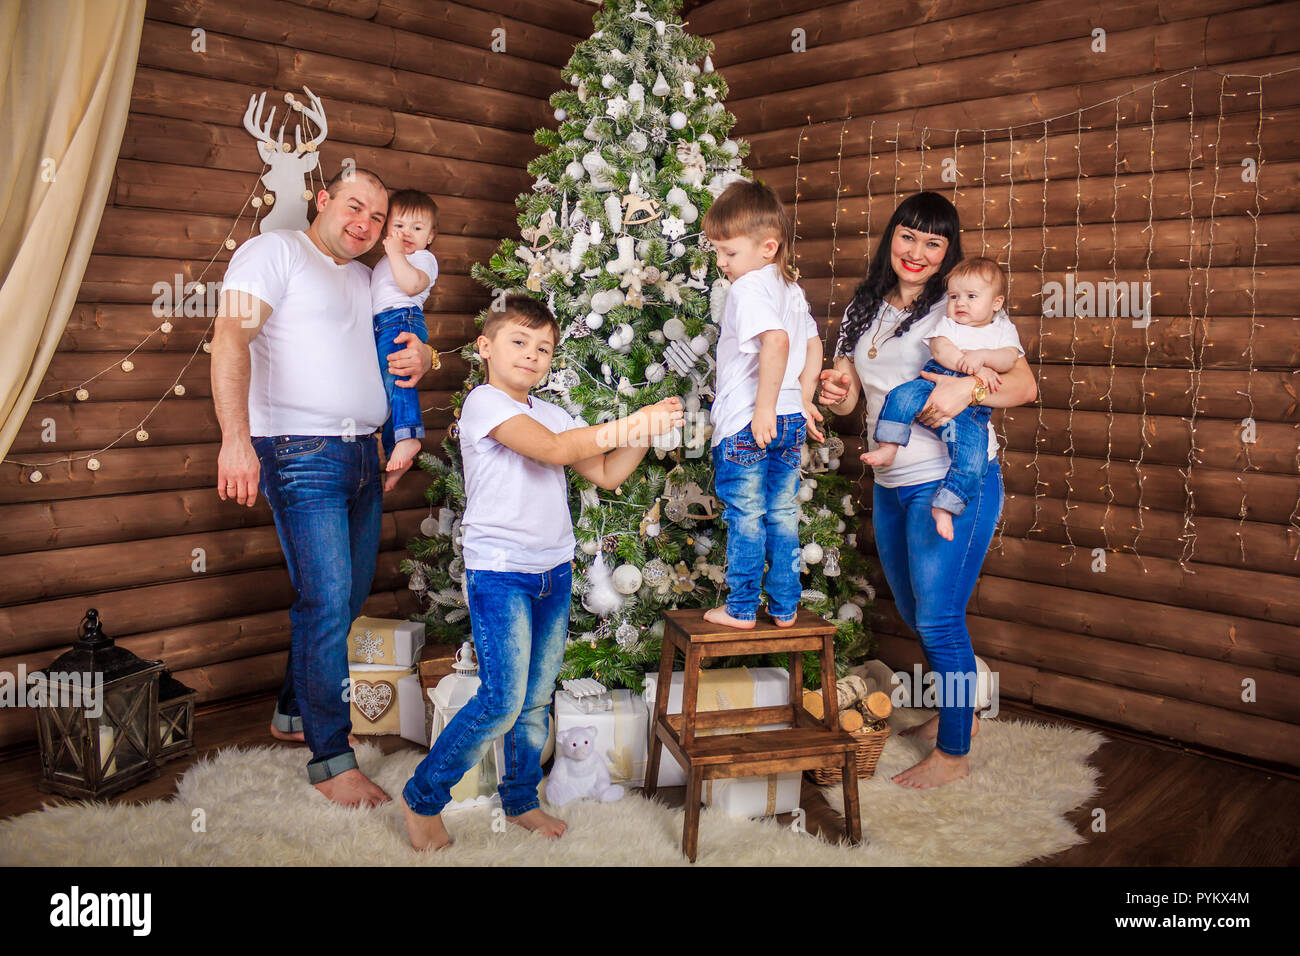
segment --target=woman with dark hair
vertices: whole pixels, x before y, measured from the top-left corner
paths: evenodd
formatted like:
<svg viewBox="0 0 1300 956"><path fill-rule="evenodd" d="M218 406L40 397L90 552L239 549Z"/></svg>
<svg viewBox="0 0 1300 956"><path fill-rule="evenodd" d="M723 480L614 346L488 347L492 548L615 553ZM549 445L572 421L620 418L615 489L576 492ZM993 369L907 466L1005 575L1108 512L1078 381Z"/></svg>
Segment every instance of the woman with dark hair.
<svg viewBox="0 0 1300 956"><path fill-rule="evenodd" d="M900 615L919 639L939 691L939 714L913 732L937 740L934 752L892 780L917 789L940 785L967 775L970 738L979 730L974 714L975 658L965 622L966 608L1002 509L1003 489L995 432L989 424L989 466L980 492L953 521L953 540L940 536L931 515L931 499L950 466L947 446L931 428L940 428L972 403L1008 408L1036 400L1036 382L1023 355L992 394L976 376L954 376L922 371L931 351L922 339L946 313L946 275L962 257L958 212L946 198L935 192L919 192L900 203L886 227L864 279L844 314L832 369L822 371L820 401L836 414L848 414L862 397L868 449L874 449L873 428L889 390L920 375L935 383L930 399L912 424L909 443L901 447L892 465L875 467L872 522L876 549Z"/></svg>

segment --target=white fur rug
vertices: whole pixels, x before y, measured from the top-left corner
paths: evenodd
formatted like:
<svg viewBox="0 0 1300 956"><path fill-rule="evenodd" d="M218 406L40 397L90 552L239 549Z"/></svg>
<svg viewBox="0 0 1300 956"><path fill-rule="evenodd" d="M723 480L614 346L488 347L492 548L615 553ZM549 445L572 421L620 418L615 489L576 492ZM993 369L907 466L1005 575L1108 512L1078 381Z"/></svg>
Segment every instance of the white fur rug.
<svg viewBox="0 0 1300 956"><path fill-rule="evenodd" d="M494 827L491 809L463 810L446 816L455 844L441 852L420 854L408 848L398 794L421 755L405 750L386 756L371 743L357 747L360 768L396 799L377 810L345 809L332 804L306 782L304 749L283 747L230 748L197 762L179 782L175 798L142 804L64 803L0 822L0 865L314 865L579 865L688 865L679 852L683 813L632 794L613 804L576 803L556 812L570 823L565 837L550 841L511 825ZM1098 733L1043 724L999 720L983 722L971 752L972 775L957 783L925 791L899 787L888 779L924 755L925 745L891 736L875 776L861 784L864 844L856 849L795 831L773 819L737 820L702 807L697 865L1016 865L1085 841L1062 816L1094 795L1097 772L1086 759L1104 740ZM896 713L895 729L919 719L911 712ZM833 807L842 810L840 789L825 788Z"/></svg>

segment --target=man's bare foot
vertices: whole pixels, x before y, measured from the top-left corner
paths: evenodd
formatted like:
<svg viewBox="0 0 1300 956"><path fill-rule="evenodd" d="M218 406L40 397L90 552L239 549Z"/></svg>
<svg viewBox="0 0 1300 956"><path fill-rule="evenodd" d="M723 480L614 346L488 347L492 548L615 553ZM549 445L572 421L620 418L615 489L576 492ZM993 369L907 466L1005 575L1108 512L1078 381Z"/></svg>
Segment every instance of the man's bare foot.
<svg viewBox="0 0 1300 956"><path fill-rule="evenodd" d="M937 713L924 723L907 728L899 732L899 736L916 736L928 741L933 742L937 740L939 717ZM978 716L973 716L971 732L972 739L978 734L980 723Z"/></svg>
<svg viewBox="0 0 1300 956"><path fill-rule="evenodd" d="M281 740L305 743L305 735L303 731L292 732L288 732L280 730L272 723L270 726L270 732L273 737ZM355 747L359 744L358 738L354 735L349 734L348 741L349 745Z"/></svg>
<svg viewBox="0 0 1300 956"><path fill-rule="evenodd" d="M440 815L429 816L417 814L408 806L403 797L402 802L408 838L413 848L418 851L442 849L453 842L442 820Z"/></svg>
<svg viewBox="0 0 1300 956"><path fill-rule="evenodd" d="M563 835L567 827L567 823L561 819L550 816L537 807L518 816L507 816L507 820L524 828L538 833L549 838L557 838Z"/></svg>
<svg viewBox="0 0 1300 956"><path fill-rule="evenodd" d="M423 445L418 438L406 438L396 442L386 465L386 470L390 472L395 471L403 471L411 465Z"/></svg>
<svg viewBox="0 0 1300 956"><path fill-rule="evenodd" d="M918 789L924 789L952 782L968 775L969 771L969 763L967 755L955 756L944 753L936 748L928 756L912 767L892 777L892 781L900 785Z"/></svg>
<svg viewBox="0 0 1300 956"><path fill-rule="evenodd" d="M872 466L888 466L892 465L900 446L896 443L885 442L879 444L876 449L860 455L861 460Z"/></svg>
<svg viewBox="0 0 1300 956"><path fill-rule="evenodd" d="M951 513L940 508L932 507L931 510L935 523L938 534L945 539L949 541L953 541L954 535Z"/></svg>
<svg viewBox="0 0 1300 956"><path fill-rule="evenodd" d="M316 789L333 802L350 807L364 806L368 808L390 802L391 798L379 787L372 782L358 768L352 768L341 773L315 784Z"/></svg>
<svg viewBox="0 0 1300 956"><path fill-rule="evenodd" d="M747 621L736 619L727 612L725 607L715 607L705 612L703 619L712 623L740 629L753 629L756 621L751 620Z"/></svg>

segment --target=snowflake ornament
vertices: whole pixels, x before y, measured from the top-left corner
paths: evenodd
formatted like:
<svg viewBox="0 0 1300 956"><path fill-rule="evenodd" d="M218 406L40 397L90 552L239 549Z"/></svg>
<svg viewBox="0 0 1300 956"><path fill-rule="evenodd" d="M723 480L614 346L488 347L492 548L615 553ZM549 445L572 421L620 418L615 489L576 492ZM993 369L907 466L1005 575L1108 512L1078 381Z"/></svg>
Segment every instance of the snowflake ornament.
<svg viewBox="0 0 1300 956"><path fill-rule="evenodd" d="M682 219L670 216L663 219L661 225L661 229L664 236L672 241L679 239L686 234L686 226Z"/></svg>

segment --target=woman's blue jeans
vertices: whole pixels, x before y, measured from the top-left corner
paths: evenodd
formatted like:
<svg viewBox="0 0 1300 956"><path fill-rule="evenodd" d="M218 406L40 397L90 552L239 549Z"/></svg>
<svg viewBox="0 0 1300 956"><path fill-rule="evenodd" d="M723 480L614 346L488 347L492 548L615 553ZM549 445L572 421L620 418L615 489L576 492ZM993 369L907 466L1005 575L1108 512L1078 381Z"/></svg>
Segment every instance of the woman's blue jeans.
<svg viewBox="0 0 1300 956"><path fill-rule="evenodd" d="M423 312L413 307L387 310L374 316L374 330L381 372L390 408L390 415L383 425L381 437L386 457L390 456L396 441L408 438L424 438L425 432L417 389L396 386L397 377L388 371L388 358L392 353L406 349L406 344L394 344L394 339L403 332L412 332L422 341L427 341L427 329Z"/></svg>
<svg viewBox="0 0 1300 956"><path fill-rule="evenodd" d="M872 518L876 550L899 613L911 630L918 635L939 694L939 724L937 748L953 756L969 752L977 676L975 658L966 622L966 610L1002 510L1004 491L999 461L991 460L978 493L961 514L953 516L953 541L940 537L930 512L932 497L941 480L891 488L874 485Z"/></svg>
<svg viewBox="0 0 1300 956"><path fill-rule="evenodd" d="M359 437L287 435L251 438L260 463L259 489L271 508L296 598L290 610L291 642L286 674L272 723L285 732L302 731L313 756L307 768L310 781L316 783L358 766L348 739L351 723L348 687L347 635L369 594L375 573L382 516L382 500L377 443L373 434Z"/></svg>
<svg viewBox="0 0 1300 956"><path fill-rule="evenodd" d="M549 734L549 706L564 657L572 595L572 565L567 562L541 574L466 570L472 633L478 661L480 685L476 693L447 723L403 790L404 801L417 815L438 815L450 800L450 789L480 761L495 739L504 735L504 766L500 768L499 794L505 814L515 817L539 806L537 789L542 777L541 755Z"/></svg>
<svg viewBox="0 0 1300 956"><path fill-rule="evenodd" d="M805 437L805 421L802 413L777 416L775 439L762 449L756 444L750 424L713 447L714 489L725 505L724 518L727 526L726 611L737 620L755 621L761 588L768 593L768 612L783 621L796 615L801 590L800 579L799 506L798 502L800 454Z"/></svg>

